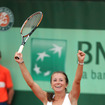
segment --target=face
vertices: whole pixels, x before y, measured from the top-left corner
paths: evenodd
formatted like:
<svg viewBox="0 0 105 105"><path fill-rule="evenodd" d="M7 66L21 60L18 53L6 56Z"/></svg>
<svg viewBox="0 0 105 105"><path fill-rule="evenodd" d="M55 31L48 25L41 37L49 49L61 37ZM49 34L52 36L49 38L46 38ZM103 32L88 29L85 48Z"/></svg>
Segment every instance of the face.
<svg viewBox="0 0 105 105"><path fill-rule="evenodd" d="M51 85L54 91L56 92L60 92L65 91L65 87L66 89L68 84L66 82L65 75L64 75L61 73L56 73L52 75Z"/></svg>

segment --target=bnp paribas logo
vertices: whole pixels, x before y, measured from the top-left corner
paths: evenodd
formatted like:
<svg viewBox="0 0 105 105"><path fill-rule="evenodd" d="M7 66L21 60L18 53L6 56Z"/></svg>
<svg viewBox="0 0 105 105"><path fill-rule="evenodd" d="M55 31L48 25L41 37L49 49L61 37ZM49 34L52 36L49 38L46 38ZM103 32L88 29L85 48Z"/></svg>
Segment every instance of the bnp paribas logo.
<svg viewBox="0 0 105 105"><path fill-rule="evenodd" d="M5 7L0 7L0 29L1 31L5 31L9 29L13 26L14 20L14 16L12 12L9 8Z"/></svg>
<svg viewBox="0 0 105 105"><path fill-rule="evenodd" d="M31 74L34 80L40 80L49 81L50 78L52 73L55 71L65 71L65 66L66 50L66 40L60 40L44 39L40 39L32 38L31 41Z"/></svg>

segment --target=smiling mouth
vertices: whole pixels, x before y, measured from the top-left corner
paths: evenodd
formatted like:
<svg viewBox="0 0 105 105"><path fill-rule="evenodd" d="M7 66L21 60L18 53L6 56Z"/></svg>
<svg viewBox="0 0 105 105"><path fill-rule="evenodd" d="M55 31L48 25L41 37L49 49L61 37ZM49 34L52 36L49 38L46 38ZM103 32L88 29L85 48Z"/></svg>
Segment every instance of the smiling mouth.
<svg viewBox="0 0 105 105"><path fill-rule="evenodd" d="M61 86L57 85L59 86L54 86L57 88L61 88Z"/></svg>

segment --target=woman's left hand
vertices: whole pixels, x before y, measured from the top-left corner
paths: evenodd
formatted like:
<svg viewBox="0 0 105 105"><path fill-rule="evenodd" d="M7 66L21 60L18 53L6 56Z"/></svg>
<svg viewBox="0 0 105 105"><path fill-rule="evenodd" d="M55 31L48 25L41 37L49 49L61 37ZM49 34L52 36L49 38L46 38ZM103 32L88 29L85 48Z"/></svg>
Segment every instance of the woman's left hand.
<svg viewBox="0 0 105 105"><path fill-rule="evenodd" d="M78 60L80 63L84 63L85 53L80 50L79 49L77 56L78 56Z"/></svg>

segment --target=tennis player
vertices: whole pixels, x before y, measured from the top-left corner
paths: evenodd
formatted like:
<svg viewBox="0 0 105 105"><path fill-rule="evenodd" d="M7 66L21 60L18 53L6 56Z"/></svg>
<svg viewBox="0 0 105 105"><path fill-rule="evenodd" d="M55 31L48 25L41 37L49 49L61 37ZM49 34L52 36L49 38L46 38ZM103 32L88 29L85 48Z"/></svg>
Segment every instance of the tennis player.
<svg viewBox="0 0 105 105"><path fill-rule="evenodd" d="M54 92L55 93L51 94L42 90L36 82L34 82L31 76L26 67L22 57L22 54L17 52L16 51L14 59L17 55L19 58L20 59L16 59L14 60L18 63L23 76L23 77L28 85L32 90L33 92L44 105L77 105L78 99L79 99L80 91L80 82L82 77L83 71L83 67L85 55L85 53L79 50L77 55L78 59L78 66L77 68L75 77L73 83L71 91L68 93L66 93L66 91L68 84L68 80L67 75L63 72L57 71L59 72L54 72L51 77L50 84L51 82L51 86L54 91Z"/></svg>

